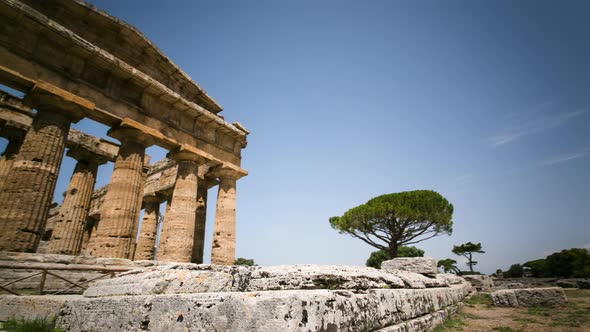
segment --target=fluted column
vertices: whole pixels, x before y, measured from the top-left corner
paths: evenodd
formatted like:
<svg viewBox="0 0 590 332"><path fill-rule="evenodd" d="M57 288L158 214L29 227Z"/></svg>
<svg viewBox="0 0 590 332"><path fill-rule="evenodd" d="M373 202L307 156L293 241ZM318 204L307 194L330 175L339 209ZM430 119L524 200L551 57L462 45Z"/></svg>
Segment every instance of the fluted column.
<svg viewBox="0 0 590 332"><path fill-rule="evenodd" d="M213 239L211 255L211 264L233 265L235 261L236 217L236 181L238 177L232 170L222 169L218 171L220 181L217 199L216 210L213 234Z"/></svg>
<svg viewBox="0 0 590 332"><path fill-rule="evenodd" d="M158 261L181 262L191 262L192 257L195 227L197 188L198 162L199 157L192 153L183 151L172 153L169 157L177 162L178 166L176 182L174 188L169 212L165 215L158 256Z"/></svg>
<svg viewBox="0 0 590 332"><path fill-rule="evenodd" d="M156 195L148 195L143 198L143 202L144 212L142 222L140 228L138 240L134 260L150 260L154 259L158 222L160 201Z"/></svg>
<svg viewBox="0 0 590 332"><path fill-rule="evenodd" d="M78 161L76 165L68 187L64 195L64 200L60 210L60 217L55 224L48 248L48 252L56 254L76 255L80 254L85 229L92 195L99 164L106 163L106 159L95 156L91 153L81 149L77 150L69 150L67 155Z"/></svg>
<svg viewBox="0 0 590 332"><path fill-rule="evenodd" d="M195 224L194 231L194 237L192 259L192 263L202 264L203 262L206 221L207 200L208 192L208 182L205 180L199 180L197 191L196 210Z"/></svg>
<svg viewBox="0 0 590 332"><path fill-rule="evenodd" d="M130 128L114 128L109 131L109 135L120 140L121 144L104 202L101 207L100 220L92 246L89 251L91 255L101 257L130 258L136 234L134 232L139 216L141 204L140 196L143 186L143 177L142 172L145 153L145 148L152 143L150 138L138 130Z"/></svg>
<svg viewBox="0 0 590 332"><path fill-rule="evenodd" d="M40 239L48 213L63 156L65 143L72 119L65 115L41 109L37 112L30 129L25 136L19 152L14 161L0 193L0 250L27 252L35 252Z"/></svg>
<svg viewBox="0 0 590 332"><path fill-rule="evenodd" d="M22 137L15 136L6 137L9 141L4 152L0 158L0 190L1 190L10 171L13 163L17 155L19 150L22 143Z"/></svg>

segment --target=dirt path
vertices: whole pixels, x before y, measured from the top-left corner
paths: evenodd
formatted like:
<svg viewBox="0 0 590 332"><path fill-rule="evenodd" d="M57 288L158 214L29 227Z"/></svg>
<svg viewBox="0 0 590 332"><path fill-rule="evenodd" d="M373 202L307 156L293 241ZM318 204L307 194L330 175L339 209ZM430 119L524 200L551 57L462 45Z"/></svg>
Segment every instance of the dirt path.
<svg viewBox="0 0 590 332"><path fill-rule="evenodd" d="M556 332L590 332L590 290L576 290L566 290L569 302L566 306L553 308L541 307L519 308L501 308L491 306L490 298L485 296L474 296L459 314L455 316L436 331L464 331L468 332L493 331L510 332L514 331L535 332L543 332L547 331Z"/></svg>

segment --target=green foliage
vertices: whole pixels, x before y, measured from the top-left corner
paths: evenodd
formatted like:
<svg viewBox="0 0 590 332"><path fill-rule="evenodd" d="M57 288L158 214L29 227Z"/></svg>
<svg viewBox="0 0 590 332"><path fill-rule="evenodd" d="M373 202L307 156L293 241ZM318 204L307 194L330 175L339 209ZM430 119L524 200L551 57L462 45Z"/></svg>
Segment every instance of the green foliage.
<svg viewBox="0 0 590 332"><path fill-rule="evenodd" d="M561 252L552 254L545 259L547 272L549 276L553 277L574 278L581 278L590 277L590 254L587 249L579 248L574 248L567 250L562 250Z"/></svg>
<svg viewBox="0 0 590 332"><path fill-rule="evenodd" d="M22 318L20 319L12 318L2 324L2 330L10 332L60 332L64 331L56 327L56 318L37 318L29 320Z"/></svg>
<svg viewBox="0 0 590 332"><path fill-rule="evenodd" d="M522 278L523 276L524 270L522 265L518 264L512 264L509 269L503 273L503 276L506 278Z"/></svg>
<svg viewBox="0 0 590 332"><path fill-rule="evenodd" d="M398 248L398 253L397 257L423 257L425 252L422 250L413 246L402 246Z"/></svg>
<svg viewBox="0 0 590 332"><path fill-rule="evenodd" d="M372 267L378 269L382 268L381 267L382 262L391 259L387 251L383 250L379 250L371 253L369 258L367 259L366 264L367 267Z"/></svg>
<svg viewBox="0 0 590 332"><path fill-rule="evenodd" d="M255 261L252 259L241 258L237 258L235 261L234 265L252 266L256 266Z"/></svg>
<svg viewBox="0 0 590 332"><path fill-rule="evenodd" d="M464 256L468 260L467 265L470 269L471 272L474 272L473 268L478 262L473 259L473 253L486 253L482 249L481 243L476 243L468 242L458 246L454 246L452 250L453 253L460 256Z"/></svg>
<svg viewBox="0 0 590 332"><path fill-rule="evenodd" d="M528 269L532 277L539 278L544 277L548 275L546 260L544 259L537 259L539 260L535 260L527 262L523 264L523 267Z"/></svg>
<svg viewBox="0 0 590 332"><path fill-rule="evenodd" d="M452 233L452 220L453 206L442 196L434 191L426 190L411 191L381 195L370 200L366 203L353 208L347 211L340 217L336 216L329 219L331 227L343 234L348 234L378 249L387 251L391 257L398 257L398 248L404 245L414 244L439 235Z"/></svg>
<svg viewBox="0 0 590 332"><path fill-rule="evenodd" d="M445 273L449 273L451 272L459 275L461 274L459 269L458 269L456 265L457 263L455 260L447 258L448 259L439 260L437 263L437 267L442 268Z"/></svg>
<svg viewBox="0 0 590 332"><path fill-rule="evenodd" d="M366 262L366 266L375 268L380 269L381 267L381 263L386 260L390 260L391 258L388 252L384 250L379 250L371 253L369 257ZM420 249L413 246L403 246L398 249L398 257L424 257L424 251Z"/></svg>

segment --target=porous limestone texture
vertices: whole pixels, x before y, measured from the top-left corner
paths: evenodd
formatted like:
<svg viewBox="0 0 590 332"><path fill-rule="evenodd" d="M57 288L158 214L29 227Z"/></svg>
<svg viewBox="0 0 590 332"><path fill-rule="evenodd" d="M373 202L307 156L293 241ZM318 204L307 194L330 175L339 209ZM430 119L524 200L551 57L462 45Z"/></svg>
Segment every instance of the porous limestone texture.
<svg viewBox="0 0 590 332"><path fill-rule="evenodd" d="M428 257L403 257L399 258L396 258L382 262L381 267L382 270L390 272L391 271L400 270L422 274L426 275L430 275L434 276L438 273L436 261L434 258Z"/></svg>
<svg viewBox="0 0 590 332"><path fill-rule="evenodd" d="M0 295L0 321L6 321L12 318L19 318L24 316L28 319L45 318L55 316L64 305L66 301L82 296L79 295L55 295L33 296Z"/></svg>
<svg viewBox="0 0 590 332"><path fill-rule="evenodd" d="M494 287L494 283L491 277L486 275L466 275L462 277L469 282L475 287L477 291L480 291L488 289Z"/></svg>
<svg viewBox="0 0 590 332"><path fill-rule="evenodd" d="M174 294L191 293L260 291L277 290L316 289L349 289L362 290L380 288L404 288L405 284L402 278L392 274L383 272L376 269L364 267L344 266L305 265L258 267L183 264L182 264L149 267L142 270L136 270L121 274L116 278L97 281L94 286L85 291L84 295L88 297L98 297L126 295ZM436 286L447 287L448 284L438 282ZM425 288L424 284L418 284L415 288Z"/></svg>
<svg viewBox="0 0 590 332"><path fill-rule="evenodd" d="M491 293L492 301L495 306L511 307L526 306L553 306L566 304L568 300L562 288L558 287L551 287L547 288L534 288L516 289L500 290Z"/></svg>
<svg viewBox="0 0 590 332"><path fill-rule="evenodd" d="M461 306L462 305L453 305L455 306L450 306L442 310L439 310L432 313L391 326L379 330L376 332L398 332L421 331L431 331L437 326L441 324L450 316L456 313Z"/></svg>
<svg viewBox="0 0 590 332"><path fill-rule="evenodd" d="M23 252L34 252L38 246L49 210L63 155L63 151L70 124L70 120L67 116L50 112L40 111L35 118L31 128L26 134L18 154L12 163L10 171L6 176L3 186L0 191L0 243L0 250L5 250Z"/></svg>
<svg viewBox="0 0 590 332"><path fill-rule="evenodd" d="M378 330L451 307L459 303L468 294L468 287L464 284L444 288L422 289L374 289L361 292L346 290L300 290L248 292L149 295L131 296L114 296L98 298L81 298L68 301L60 313L58 325L68 331L238 331L357 331ZM411 329L408 331L421 331L421 329Z"/></svg>

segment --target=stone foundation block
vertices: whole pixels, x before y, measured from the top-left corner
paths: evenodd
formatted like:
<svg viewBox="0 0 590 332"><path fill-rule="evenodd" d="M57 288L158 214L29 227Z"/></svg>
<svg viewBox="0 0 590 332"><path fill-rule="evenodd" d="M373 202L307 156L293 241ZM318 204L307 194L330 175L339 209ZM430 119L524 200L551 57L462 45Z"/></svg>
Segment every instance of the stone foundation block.
<svg viewBox="0 0 590 332"><path fill-rule="evenodd" d="M548 288L535 288L515 289L501 290L491 293L492 301L495 306L511 307L526 306L553 306L566 304L568 300L562 288L558 287L552 287Z"/></svg>
<svg viewBox="0 0 590 332"><path fill-rule="evenodd" d="M382 329L449 308L461 302L469 291L467 283L444 288L418 289L377 289L360 292L344 290L304 290L216 293L119 296L92 298L81 298L68 301L60 313L58 324L67 331L210 331L238 331L242 332L255 331L362 331Z"/></svg>
<svg viewBox="0 0 590 332"><path fill-rule="evenodd" d="M399 270L433 276L438 273L436 261L434 258L428 257L403 257L401 258L396 258L382 262L381 269L388 272Z"/></svg>

